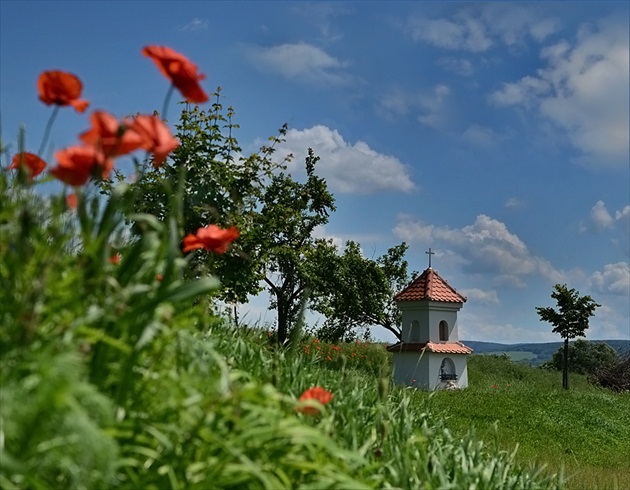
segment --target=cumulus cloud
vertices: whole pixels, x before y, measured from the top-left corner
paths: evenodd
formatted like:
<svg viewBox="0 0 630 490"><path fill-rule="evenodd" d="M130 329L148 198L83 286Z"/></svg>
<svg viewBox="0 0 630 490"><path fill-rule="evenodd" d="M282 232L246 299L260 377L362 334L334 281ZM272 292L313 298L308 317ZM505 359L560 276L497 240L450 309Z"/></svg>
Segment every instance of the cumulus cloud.
<svg viewBox="0 0 630 490"><path fill-rule="evenodd" d="M246 54L253 64L262 70L279 74L289 80L321 86L333 86L346 85L356 80L344 70L349 64L330 55L318 47L305 43L296 44L284 44L265 48L256 46L250 46L246 48Z"/></svg>
<svg viewBox="0 0 630 490"><path fill-rule="evenodd" d="M479 215L473 224L457 229L432 225L415 220L409 216L402 215L394 228L394 234L399 238L410 243L442 243L460 257L465 271L472 273L493 274L495 283L515 287L524 287L523 277L537 274L555 282L561 282L563 274L552 267L548 261L531 253L525 243L516 235L510 232L504 223L484 215Z"/></svg>
<svg viewBox="0 0 630 490"><path fill-rule="evenodd" d="M415 16L407 20L404 29L406 34L413 40L417 42L424 42L443 49L466 51L474 53L484 52L497 45L514 46L522 45L527 38L540 42L558 30L558 23L555 19L544 17L531 7L497 3L484 5L480 7L464 8L450 18L429 18L422 16Z"/></svg>
<svg viewBox="0 0 630 490"><path fill-rule="evenodd" d="M569 140L581 155L576 161L584 165L613 166L627 166L629 154L629 61L628 26L614 19L604 19L597 23L596 29L591 26L583 26L579 31L575 42L561 41L542 50L541 57L547 65L532 76L526 76L516 82L504 84L502 88L491 94L490 101L498 105L509 106L519 105L534 109L544 118L551 121L567 134Z"/></svg>
<svg viewBox="0 0 630 490"><path fill-rule="evenodd" d="M486 291L476 288L472 288L470 289L464 289L458 290L461 294L465 296L469 301L475 301L483 304L490 305L497 305L500 303L497 294L496 290Z"/></svg>
<svg viewBox="0 0 630 490"><path fill-rule="evenodd" d="M606 207L603 201L600 200L595 204L591 210L591 221L596 230L600 230L612 228L614 221L612 217Z"/></svg>
<svg viewBox="0 0 630 490"><path fill-rule="evenodd" d="M316 226L313 231L313 237L319 239L324 239L328 241L339 249L342 249L344 245L346 240L345 240L340 236L329 233L325 226Z"/></svg>
<svg viewBox="0 0 630 490"><path fill-rule="evenodd" d="M619 262L614 264L606 264L603 271L597 271L590 277L589 284L592 288L598 292L623 296L626 298L630 297L630 266L628 262Z"/></svg>
<svg viewBox="0 0 630 490"><path fill-rule="evenodd" d="M339 132L322 125L317 125L311 128L302 130L291 129L286 133L286 141L278 148L291 154L295 157L289 168L290 171L301 171L307 149L311 147L320 158L316 168L318 174L325 178L332 190L339 193L358 194L372 194L385 191L410 192L415 189L406 165L394 156L379 153L362 141L352 143L345 141Z"/></svg>
<svg viewBox="0 0 630 490"><path fill-rule="evenodd" d="M623 209L615 211L614 216L607 208L605 204L601 199L591 208L590 215L591 229L598 232L615 228L616 224L621 224L623 228L627 228L630 222L630 205L625 206ZM586 226L583 230L587 230Z"/></svg>
<svg viewBox="0 0 630 490"><path fill-rule="evenodd" d="M626 226L629 224L630 220L630 205L626 205L623 209L615 212L615 219L626 224Z"/></svg>

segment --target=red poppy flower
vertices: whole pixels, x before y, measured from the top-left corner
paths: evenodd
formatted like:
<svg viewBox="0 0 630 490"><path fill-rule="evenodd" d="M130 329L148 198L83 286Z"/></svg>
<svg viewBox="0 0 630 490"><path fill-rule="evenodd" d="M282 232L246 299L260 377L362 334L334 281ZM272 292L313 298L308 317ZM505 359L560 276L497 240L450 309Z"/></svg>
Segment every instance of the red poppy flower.
<svg viewBox="0 0 630 490"><path fill-rule="evenodd" d="M205 79L205 75L198 73L196 65L183 55L168 47L151 45L146 47L142 50L142 54L152 59L161 71L181 93L187 101L198 104L208 101L208 96L200 86L198 81Z"/></svg>
<svg viewBox="0 0 630 490"><path fill-rule="evenodd" d="M167 125L157 116L140 115L133 118L133 120L128 122L132 130L136 132L140 137L142 142L140 147L150 152L154 155L154 160L153 164L155 168L159 167L166 159L169 153L179 146L179 142L171 133Z"/></svg>
<svg viewBox="0 0 630 490"><path fill-rule="evenodd" d="M93 146L75 146L58 151L55 155L58 165L50 171L57 178L65 183L74 186L84 185L92 175L97 178L109 178L109 174L113 167L113 161Z"/></svg>
<svg viewBox="0 0 630 490"><path fill-rule="evenodd" d="M212 224L198 229L196 234L188 234L183 240L183 252L189 252L189 251L202 248L217 253L222 254L226 252L231 242L238 238L239 234L238 229L234 226L224 229Z"/></svg>
<svg viewBox="0 0 630 490"><path fill-rule="evenodd" d="M300 396L299 401L311 400L315 400L324 405L328 404L332 399L334 395L328 391L323 388L319 387L314 387L307 390ZM308 406L298 407L298 411L310 415L315 415L319 414L319 410L315 407Z"/></svg>
<svg viewBox="0 0 630 490"><path fill-rule="evenodd" d="M119 123L117 119L112 115L104 111L95 111L90 117L90 121L92 125L91 129L81 134L79 138L86 144L93 145L100 149L106 156L118 156L130 153L141 147L143 139L140 135L124 123Z"/></svg>
<svg viewBox="0 0 630 490"><path fill-rule="evenodd" d="M66 196L66 203L69 209L76 209L78 205L78 198L76 194L75 193L71 193Z"/></svg>
<svg viewBox="0 0 630 490"><path fill-rule="evenodd" d="M10 164L9 169L18 169L22 165L26 167L30 180L39 175L43 171L46 166L46 162L33 153L27 152L23 152L18 154L13 157L11 165Z"/></svg>
<svg viewBox="0 0 630 490"><path fill-rule="evenodd" d="M46 71L41 74L38 80L39 99L47 105L69 106L70 105L74 107L76 111L82 113L89 105L88 101L79 99L82 89L82 82L73 74L55 70L51 71Z"/></svg>

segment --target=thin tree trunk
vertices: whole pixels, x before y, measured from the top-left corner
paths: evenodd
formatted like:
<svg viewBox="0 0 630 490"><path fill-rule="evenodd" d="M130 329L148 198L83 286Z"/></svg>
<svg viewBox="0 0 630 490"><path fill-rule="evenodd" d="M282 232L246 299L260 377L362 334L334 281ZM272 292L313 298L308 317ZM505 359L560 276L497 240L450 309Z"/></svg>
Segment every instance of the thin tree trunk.
<svg viewBox="0 0 630 490"><path fill-rule="evenodd" d="M278 341L281 345L286 341L288 334L288 306L287 301L277 296L277 313Z"/></svg>
<svg viewBox="0 0 630 490"><path fill-rule="evenodd" d="M569 389L568 371L569 341L568 337L564 340L563 373L563 389Z"/></svg>

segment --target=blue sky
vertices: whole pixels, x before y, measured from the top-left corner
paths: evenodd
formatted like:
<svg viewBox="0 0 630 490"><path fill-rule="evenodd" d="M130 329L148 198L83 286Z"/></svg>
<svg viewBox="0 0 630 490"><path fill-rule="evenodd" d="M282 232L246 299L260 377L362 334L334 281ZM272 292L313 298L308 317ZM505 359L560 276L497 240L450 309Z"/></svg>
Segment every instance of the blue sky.
<svg viewBox="0 0 630 490"><path fill-rule="evenodd" d="M38 147L50 110L37 100L36 79L43 69L60 69L78 74L91 107L84 116L65 108L56 121L52 141L56 148L74 144L92 109L105 109L119 116L161 108L168 84L140 49L149 44L166 45L188 56L208 76L203 85L209 92L221 85L225 104L234 106L240 128L236 135L245 151L252 151L286 121L291 129L277 155L293 152L296 176L308 146L322 158L317 168L335 194L338 210L320 234L342 244L350 238L361 243L365 255L375 257L404 240L411 246L407 257L413 270L427 268L427 248L434 249L433 268L469 299L459 317L460 338L504 342L560 340L537 316L535 306L555 306L550 296L554 283L565 283L599 302L587 339L630 338L630 234L628 2L333 2L156 2L0 1L0 103L4 141L15 141L19 124L26 124L28 149ZM273 322L258 298L240 314ZM177 105L170 104L169 119L176 119ZM392 340L383 331L373 331L377 338Z"/></svg>

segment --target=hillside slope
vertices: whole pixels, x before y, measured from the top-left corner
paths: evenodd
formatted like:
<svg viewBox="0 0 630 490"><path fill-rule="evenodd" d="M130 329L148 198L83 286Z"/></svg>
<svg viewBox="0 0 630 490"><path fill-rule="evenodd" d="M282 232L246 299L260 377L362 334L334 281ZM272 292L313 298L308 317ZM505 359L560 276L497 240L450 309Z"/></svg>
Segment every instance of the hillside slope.
<svg viewBox="0 0 630 490"><path fill-rule="evenodd" d="M563 341L542 343L524 343L510 344L487 342L468 340L463 340L463 343L472 348L475 354L498 354L507 353L514 361L525 361L532 365L538 365L550 360L554 353L563 345ZM606 343L621 353L630 352L630 340L619 339L613 340L596 340L593 342L602 342Z"/></svg>

